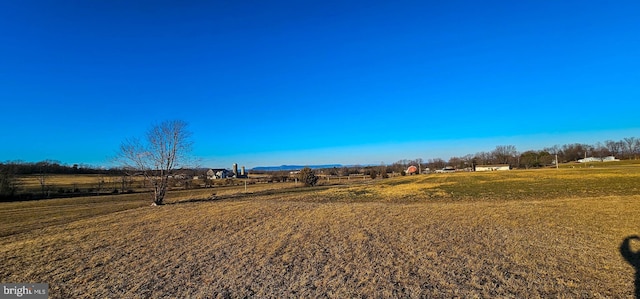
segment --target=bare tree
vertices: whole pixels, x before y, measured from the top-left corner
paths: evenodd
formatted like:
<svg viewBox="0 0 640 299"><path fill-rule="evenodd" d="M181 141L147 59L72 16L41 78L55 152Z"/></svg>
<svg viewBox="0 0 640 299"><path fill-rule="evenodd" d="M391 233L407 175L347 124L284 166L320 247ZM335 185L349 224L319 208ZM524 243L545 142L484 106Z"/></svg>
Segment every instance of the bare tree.
<svg viewBox="0 0 640 299"><path fill-rule="evenodd" d="M635 150L636 138L634 137L623 138L623 140L626 148L626 152L628 153L628 159L632 159L632 156L635 160Z"/></svg>
<svg viewBox="0 0 640 299"><path fill-rule="evenodd" d="M6 198L10 198L16 193L17 187L17 181L15 175L15 164L11 163L4 164L0 162L0 200Z"/></svg>
<svg viewBox="0 0 640 299"><path fill-rule="evenodd" d="M384 179L389 177L387 171L387 166L382 162L380 166L378 168L379 174L380 172L381 178L383 178Z"/></svg>
<svg viewBox="0 0 640 299"><path fill-rule="evenodd" d="M48 196L47 190L48 188L47 183L47 179L49 176L43 168L38 175L38 181L40 184L40 189L42 192L42 196L43 198L46 194Z"/></svg>
<svg viewBox="0 0 640 299"><path fill-rule="evenodd" d="M627 157L628 153L626 150L626 146L624 141L622 140L616 142L616 147L617 145L619 153L619 157L620 159L624 159Z"/></svg>
<svg viewBox="0 0 640 299"><path fill-rule="evenodd" d="M575 144L566 144L562 146L562 150L563 156L565 161L576 161L583 158L587 158L586 157L588 153L588 149L586 145L578 143L573 143Z"/></svg>
<svg viewBox="0 0 640 299"><path fill-rule="evenodd" d="M508 164L513 165L517 164L514 160L517 155L517 151L515 146L511 145L498 145L500 146L496 146L495 150L492 152L494 157L495 157L497 162L501 164Z"/></svg>
<svg viewBox="0 0 640 299"><path fill-rule="evenodd" d="M105 179L104 175L100 174L96 179L96 195L100 195L101 192L105 183Z"/></svg>
<svg viewBox="0 0 640 299"><path fill-rule="evenodd" d="M609 152L609 151L605 145L600 142L597 142L595 146L594 145L593 155L599 158L603 158L610 155Z"/></svg>
<svg viewBox="0 0 640 299"><path fill-rule="evenodd" d="M474 157L476 160L478 164L485 165L494 163L495 158L491 152L477 152Z"/></svg>
<svg viewBox="0 0 640 299"><path fill-rule="evenodd" d="M169 176L174 169L185 166L189 163L190 155L192 147L191 133L187 128L187 123L180 120L173 120L171 121L165 121L150 128L142 140L135 138L125 140L121 145L119 154L117 159L127 168L132 168L140 171L153 188L152 196L154 205L163 205L169 183Z"/></svg>
<svg viewBox="0 0 640 299"><path fill-rule="evenodd" d="M440 158L437 158L433 159L429 159L427 163L427 165L432 171L437 169L441 169L445 167L446 166L446 162L442 159Z"/></svg>
<svg viewBox="0 0 640 299"><path fill-rule="evenodd" d="M464 155L466 156L461 157L466 168L469 167L467 168L475 169L475 163L476 165L475 156L471 154Z"/></svg>
<svg viewBox="0 0 640 299"><path fill-rule="evenodd" d="M620 143L617 142L612 140L607 140L606 142L605 140L605 145L611 155L616 156L619 158L621 158L621 152Z"/></svg>
<svg viewBox="0 0 640 299"><path fill-rule="evenodd" d="M450 157L450 158L447 164L450 166L452 166L458 169L461 169L465 167L464 164L464 160L460 157Z"/></svg>
<svg viewBox="0 0 640 299"><path fill-rule="evenodd" d="M120 175L121 191L121 192L125 192L129 186L131 186L133 181L130 175L124 169Z"/></svg>

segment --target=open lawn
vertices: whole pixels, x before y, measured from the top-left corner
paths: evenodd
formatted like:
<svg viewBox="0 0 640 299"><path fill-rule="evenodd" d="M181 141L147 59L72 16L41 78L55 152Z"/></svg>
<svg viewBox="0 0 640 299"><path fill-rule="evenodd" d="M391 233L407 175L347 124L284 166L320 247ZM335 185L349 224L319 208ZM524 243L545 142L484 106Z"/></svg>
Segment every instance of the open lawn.
<svg viewBox="0 0 640 299"><path fill-rule="evenodd" d="M620 254L619 246L626 237L640 233L640 167L597 168L424 175L363 182L357 185L308 188L267 188L246 193L241 189L230 189L209 202L205 193L172 193L168 206L151 207L142 199L129 199L124 195L97 198L104 202L90 202L83 198L0 204L0 282L45 282L50 284L51 298L118 298L317 297L342 298L354 297L465 298L526 297L633 298L635 270ZM81 207L94 207L97 212L79 216ZM109 206L131 202L131 206L109 211ZM633 250L640 250L638 242L632 244Z"/></svg>

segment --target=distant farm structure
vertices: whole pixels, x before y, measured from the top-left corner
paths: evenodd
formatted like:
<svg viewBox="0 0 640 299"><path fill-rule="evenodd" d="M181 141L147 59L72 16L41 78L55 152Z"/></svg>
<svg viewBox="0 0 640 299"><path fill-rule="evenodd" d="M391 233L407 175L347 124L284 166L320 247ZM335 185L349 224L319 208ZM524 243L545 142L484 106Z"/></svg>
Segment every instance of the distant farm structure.
<svg viewBox="0 0 640 299"><path fill-rule="evenodd" d="M498 164L496 165L476 165L475 170L476 172L493 171L506 171L510 170L510 166L507 164Z"/></svg>
<svg viewBox="0 0 640 299"><path fill-rule="evenodd" d="M607 162L620 161L620 160L615 158L615 156L609 156L601 158L593 157L588 157L583 159L579 159L578 162L580 163L599 162Z"/></svg>
<svg viewBox="0 0 640 299"><path fill-rule="evenodd" d="M456 172L456 169L454 167L450 166L443 167L445 168L435 170L435 173L451 173Z"/></svg>
<svg viewBox="0 0 640 299"><path fill-rule="evenodd" d="M244 166L242 166L240 172L238 172L238 165L234 162L232 170L224 169L209 169L206 173L206 177L211 180L215 179L236 178L248 178L248 174L247 174Z"/></svg>
<svg viewBox="0 0 640 299"><path fill-rule="evenodd" d="M409 166L405 172L409 175L413 175L418 173L418 168L416 166L410 165L412 166Z"/></svg>

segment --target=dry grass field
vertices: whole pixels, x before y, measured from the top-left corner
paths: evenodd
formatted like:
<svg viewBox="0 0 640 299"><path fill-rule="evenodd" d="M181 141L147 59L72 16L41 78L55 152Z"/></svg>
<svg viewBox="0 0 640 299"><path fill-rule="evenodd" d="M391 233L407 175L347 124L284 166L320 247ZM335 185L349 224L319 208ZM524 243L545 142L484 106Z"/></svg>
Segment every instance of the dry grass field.
<svg viewBox="0 0 640 299"><path fill-rule="evenodd" d="M49 175L44 176L46 187L54 192L61 188L63 189L72 190L76 188L85 189L90 188L97 189L99 186L106 189L121 188L121 182L122 178L118 176L112 176L91 174L63 175L58 174L54 175L49 174ZM25 191L30 192L40 192L42 187L40 181L42 177L38 175L26 175L18 178L17 182L19 187ZM134 181L138 186L142 180L142 177L127 178Z"/></svg>
<svg viewBox="0 0 640 299"><path fill-rule="evenodd" d="M0 237L47 227L53 225L68 223L77 220L142 207L149 206L151 199L151 194L143 192L143 193L108 195L28 201L0 203ZM280 183L276 184L261 184L249 185L245 188L241 186L235 186L171 191L167 203L172 204L183 202L205 201L213 196L220 199L246 196L256 193L267 193L279 190L285 190L299 188L301 184L287 183Z"/></svg>
<svg viewBox="0 0 640 299"><path fill-rule="evenodd" d="M597 168L424 175L363 182L357 185L310 188L267 188L246 193L239 189L229 190L216 201L192 200L206 197L194 191L172 193L167 206L151 207L142 199L129 199L124 195L97 198L104 202L88 202L83 198L16 203L0 203L0 282L49 282L51 298L192 298L281 297L460 298L633 298L635 268L622 258L619 248L625 237L640 233L640 167ZM84 214L72 210L81 206L106 211ZM131 206L110 210L109 206L131 202ZM634 250L640 250L639 242L632 244Z"/></svg>

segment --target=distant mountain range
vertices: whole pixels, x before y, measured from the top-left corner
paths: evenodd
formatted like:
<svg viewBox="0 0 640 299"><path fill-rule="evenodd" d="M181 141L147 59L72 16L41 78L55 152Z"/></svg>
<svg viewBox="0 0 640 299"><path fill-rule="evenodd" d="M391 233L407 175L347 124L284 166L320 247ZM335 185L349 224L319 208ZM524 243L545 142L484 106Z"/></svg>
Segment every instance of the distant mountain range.
<svg viewBox="0 0 640 299"><path fill-rule="evenodd" d="M335 168L333 167L340 168L344 166L340 164L327 164L325 165L303 165L305 166L297 165L292 165L270 166L261 166L252 168L251 170L258 171L293 171L303 169L304 167L308 167L312 169L316 169Z"/></svg>

